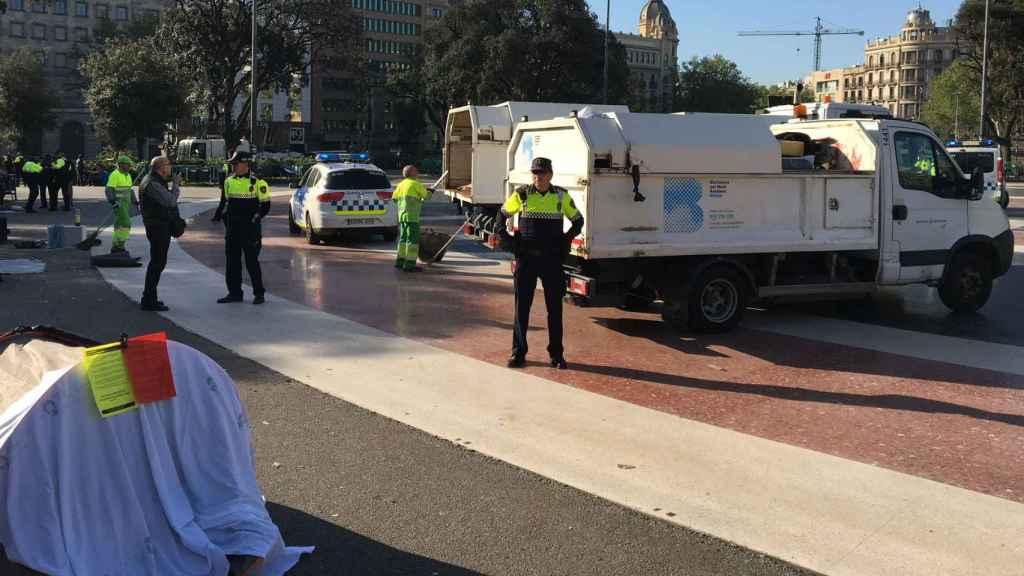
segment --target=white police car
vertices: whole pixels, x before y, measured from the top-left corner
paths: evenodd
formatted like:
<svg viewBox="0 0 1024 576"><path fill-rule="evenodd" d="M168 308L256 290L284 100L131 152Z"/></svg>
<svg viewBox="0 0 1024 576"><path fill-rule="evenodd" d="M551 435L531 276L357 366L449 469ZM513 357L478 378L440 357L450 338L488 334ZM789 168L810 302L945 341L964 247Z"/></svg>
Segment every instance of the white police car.
<svg viewBox="0 0 1024 576"><path fill-rule="evenodd" d="M1005 168L1004 161L1000 156L1000 149L991 139L979 141L960 141L952 140L946 143L946 149L959 166L964 174L972 174L975 168L979 168L984 175L985 191L1001 206L1006 209L1009 202L1009 196L1005 176Z"/></svg>
<svg viewBox="0 0 1024 576"><path fill-rule="evenodd" d="M317 155L317 162L306 171L291 198L289 208L289 231L294 234L303 233L310 244L317 244L327 236L346 231L356 231L381 234L390 242L398 236L397 210L392 201L392 186L384 171L369 162L369 154L322 153Z"/></svg>

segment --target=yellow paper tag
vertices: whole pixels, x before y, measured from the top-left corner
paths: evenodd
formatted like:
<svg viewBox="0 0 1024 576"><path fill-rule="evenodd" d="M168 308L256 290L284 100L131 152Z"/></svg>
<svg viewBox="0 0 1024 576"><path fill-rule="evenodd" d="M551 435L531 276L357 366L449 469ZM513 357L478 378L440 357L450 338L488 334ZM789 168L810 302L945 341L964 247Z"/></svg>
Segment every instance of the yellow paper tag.
<svg viewBox="0 0 1024 576"><path fill-rule="evenodd" d="M84 364L88 381L96 404L101 416L108 417L127 412L137 408L131 381L120 344L114 343L86 349L84 353Z"/></svg>

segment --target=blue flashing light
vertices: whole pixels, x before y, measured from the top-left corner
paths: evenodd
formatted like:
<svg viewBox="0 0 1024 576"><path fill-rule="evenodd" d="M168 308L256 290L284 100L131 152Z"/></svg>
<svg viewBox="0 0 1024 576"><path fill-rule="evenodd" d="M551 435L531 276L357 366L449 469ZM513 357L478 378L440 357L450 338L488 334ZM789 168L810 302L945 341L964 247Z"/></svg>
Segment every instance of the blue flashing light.
<svg viewBox="0 0 1024 576"><path fill-rule="evenodd" d="M983 146L990 147L994 146L994 141L991 139L985 139L981 141L981 145Z"/></svg>
<svg viewBox="0 0 1024 576"><path fill-rule="evenodd" d="M946 147L960 147L961 143L957 140L953 139L955 140L950 140L946 142Z"/></svg>
<svg viewBox="0 0 1024 576"><path fill-rule="evenodd" d="M316 159L317 162L327 163L330 162L341 162L341 153L325 152L317 154Z"/></svg>
<svg viewBox="0 0 1024 576"><path fill-rule="evenodd" d="M370 158L370 154L366 152L350 153L334 152L322 152L316 155L316 162L327 163L352 162L369 162Z"/></svg>

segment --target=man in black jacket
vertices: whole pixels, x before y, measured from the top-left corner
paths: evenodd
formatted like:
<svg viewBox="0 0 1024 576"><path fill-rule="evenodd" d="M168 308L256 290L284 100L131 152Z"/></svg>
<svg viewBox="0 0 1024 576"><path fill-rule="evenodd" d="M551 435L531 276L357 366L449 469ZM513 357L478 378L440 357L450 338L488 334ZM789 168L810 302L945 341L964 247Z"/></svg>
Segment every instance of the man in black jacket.
<svg viewBox="0 0 1024 576"><path fill-rule="evenodd" d="M140 183L139 187L142 216L150 246L150 259L147 269L141 304L142 309L148 311L167 311L168 307L157 298L157 288L162 272L166 265L171 236L170 227L172 211L176 209L180 190L180 174L172 177L173 167L169 159L161 155L152 159L149 172Z"/></svg>

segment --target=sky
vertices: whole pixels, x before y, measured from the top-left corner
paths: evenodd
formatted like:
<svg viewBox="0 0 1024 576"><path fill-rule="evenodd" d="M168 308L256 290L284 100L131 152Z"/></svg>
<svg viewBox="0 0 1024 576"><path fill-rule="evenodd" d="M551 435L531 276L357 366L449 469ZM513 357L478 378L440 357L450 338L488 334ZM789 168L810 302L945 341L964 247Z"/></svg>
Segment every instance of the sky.
<svg viewBox="0 0 1024 576"><path fill-rule="evenodd" d="M678 53L681 62L696 56L720 54L736 62L745 75L758 83L772 84L804 77L813 70L813 36L783 37L739 37L736 32L751 30L814 30L816 16L821 16L826 28L852 28L866 31L864 36L849 35L827 36L823 37L822 66L826 70L862 63L866 40L898 34L909 11L918 6L917 0L778 0L771 2L760 0L664 0L679 28L680 41ZM611 27L613 31L636 33L641 9L646 0L611 0ZM924 8L930 10L934 21L941 26L954 17L961 0L926 0L921 3ZM605 18L606 0L588 0L603 25Z"/></svg>

